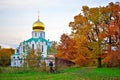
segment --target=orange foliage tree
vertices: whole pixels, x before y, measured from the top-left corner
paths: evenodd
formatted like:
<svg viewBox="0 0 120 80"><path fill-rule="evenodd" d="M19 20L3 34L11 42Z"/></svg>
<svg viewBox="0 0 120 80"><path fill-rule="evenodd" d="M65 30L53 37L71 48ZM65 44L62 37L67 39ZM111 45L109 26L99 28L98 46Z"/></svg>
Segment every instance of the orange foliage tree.
<svg viewBox="0 0 120 80"><path fill-rule="evenodd" d="M73 37L72 39L72 36L68 36L67 34L63 34L61 37L61 41L59 45L58 46L57 51L58 51L56 55L56 57L59 57L63 59L71 61L77 64L78 65L85 65L86 58L82 55L77 53L77 49L78 50L76 46L75 47L76 43L76 42Z"/></svg>
<svg viewBox="0 0 120 80"><path fill-rule="evenodd" d="M117 49L118 49L117 45L118 47L120 32L120 3L118 2L115 3L115 4L111 2L110 4L105 7L102 7L90 8L87 6L83 6L83 12L85 17L90 20L91 24L93 25L91 29L91 31L88 36L90 41L91 41L92 45L94 43L98 43L99 41L99 44L95 44L99 46L99 49L94 47L92 51L92 54L97 54L96 57L96 59L98 55L99 56L98 59L99 67L101 64L101 59L99 58L103 57L101 55L103 54L101 54L103 51L104 49L106 52L106 49L109 54L106 55L111 55L111 59L115 56L113 56L109 53L117 52L117 50L115 50L113 51L112 47L113 48L117 47L116 48ZM115 54L116 56L119 54ZM114 62L115 61L111 62L114 63ZM94 50L95 48L95 52ZM117 59L116 57L115 59ZM110 59L109 61L111 61Z"/></svg>
<svg viewBox="0 0 120 80"><path fill-rule="evenodd" d="M101 62L103 54L101 53L106 53L103 51L107 51L108 54L104 54L106 55L106 58L104 60L107 64L110 63L109 60L112 63L117 62L116 64L120 63L119 62L119 50L118 46L120 45L120 3L118 2L114 3L109 3L107 6L103 7L99 7L89 8L88 6L84 6L82 7L83 15L81 14L76 15L73 22L70 22L69 26L70 26L72 30L70 35L65 35L64 33L61 37L61 42L59 46L58 47L58 56L60 56L72 61L79 65L83 62L79 61L82 59L84 63L87 58L91 58L91 59L93 58L98 60L98 67L101 67ZM117 60L114 60L112 62L112 58L115 57L113 58ZM113 55L111 54L115 55L116 56L111 56ZM112 53L117 53L115 54Z"/></svg>
<svg viewBox="0 0 120 80"><path fill-rule="evenodd" d="M74 47L73 47L75 44L74 40L73 40L66 34L62 34L61 38L60 42L61 41L58 46L57 48L57 52L56 56L59 57L64 58L62 59L72 60L76 58L74 56L75 50L73 52ZM72 55L72 56L71 57L71 55Z"/></svg>
<svg viewBox="0 0 120 80"><path fill-rule="evenodd" d="M63 34L61 37L61 43L59 45L57 50L58 52L57 56L59 56L66 59L71 61L77 64L78 65L82 66L86 64L87 60L88 56L89 58L89 52L90 54L88 46L89 41L87 40L87 36L86 36L88 33L90 29L89 28L91 27L88 21L85 17L80 14L74 17L74 22L70 22L70 26L72 29L72 33L71 35Z"/></svg>
<svg viewBox="0 0 120 80"><path fill-rule="evenodd" d="M101 25L102 28L103 26L105 30L102 34L105 36L102 36L104 40L105 38L109 41L106 41L105 45L107 45L107 50L109 54L107 54L107 56L104 60L104 61L107 65L108 66L110 67L115 66L120 66L119 62L120 64L119 56L120 58L120 53L117 52L119 52L120 38L120 2L116 2L115 4L113 3L109 3L109 5L105 8L109 9L109 18L106 22Z"/></svg>
<svg viewBox="0 0 120 80"><path fill-rule="evenodd" d="M11 49L5 48L1 48L0 51L0 65L2 66L6 66L10 65L10 60L11 62L10 58L11 60L11 56L14 52L14 49L10 48Z"/></svg>
<svg viewBox="0 0 120 80"><path fill-rule="evenodd" d="M76 56L80 55L80 57L78 59L78 63L81 64L82 63L83 64L84 63L85 65L90 56L90 48L88 47L89 43L88 39L88 35L90 31L91 25L88 20L87 18L80 14L76 15L74 18L74 22L70 22L69 26L72 28L72 33L71 34L73 37L76 43L76 45L74 46L76 49ZM80 60L82 59L85 60L81 62Z"/></svg>

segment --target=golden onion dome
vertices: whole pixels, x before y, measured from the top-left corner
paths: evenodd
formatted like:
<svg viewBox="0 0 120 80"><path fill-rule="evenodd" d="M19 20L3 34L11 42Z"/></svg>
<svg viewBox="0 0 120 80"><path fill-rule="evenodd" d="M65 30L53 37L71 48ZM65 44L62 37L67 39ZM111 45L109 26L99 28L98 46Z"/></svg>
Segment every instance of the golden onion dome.
<svg viewBox="0 0 120 80"><path fill-rule="evenodd" d="M45 28L43 22L42 23L39 19L39 17L37 21L33 23L33 28L32 26L33 31L44 31Z"/></svg>

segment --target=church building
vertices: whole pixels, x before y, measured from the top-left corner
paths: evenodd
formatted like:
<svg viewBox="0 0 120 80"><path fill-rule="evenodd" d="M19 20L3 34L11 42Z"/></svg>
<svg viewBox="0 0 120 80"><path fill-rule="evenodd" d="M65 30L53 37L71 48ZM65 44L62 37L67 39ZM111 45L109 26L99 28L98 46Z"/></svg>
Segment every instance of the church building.
<svg viewBox="0 0 120 80"><path fill-rule="evenodd" d="M11 66L14 67L19 67L23 66L25 57L27 54L27 46L28 46L33 50L36 52L36 49L40 48L39 49L41 50L42 54L41 53L42 59L43 59L47 57L48 48L50 48L52 44L52 42L48 40L45 39L45 34L44 29L45 31L45 27L44 23L41 22L39 18L39 17L38 15L38 20L37 21L33 23L32 30L33 30L32 33L32 37L31 38L24 41L19 44L19 47L16 48L15 53L16 54L11 55Z"/></svg>

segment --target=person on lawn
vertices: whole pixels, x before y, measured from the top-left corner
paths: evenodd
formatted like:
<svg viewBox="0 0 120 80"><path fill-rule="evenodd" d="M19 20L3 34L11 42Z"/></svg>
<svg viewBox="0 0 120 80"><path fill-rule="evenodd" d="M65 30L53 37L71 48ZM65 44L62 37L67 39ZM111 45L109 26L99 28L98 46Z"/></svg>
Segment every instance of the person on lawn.
<svg viewBox="0 0 120 80"><path fill-rule="evenodd" d="M50 72L54 72L53 67L53 62L51 60L49 64L50 68Z"/></svg>

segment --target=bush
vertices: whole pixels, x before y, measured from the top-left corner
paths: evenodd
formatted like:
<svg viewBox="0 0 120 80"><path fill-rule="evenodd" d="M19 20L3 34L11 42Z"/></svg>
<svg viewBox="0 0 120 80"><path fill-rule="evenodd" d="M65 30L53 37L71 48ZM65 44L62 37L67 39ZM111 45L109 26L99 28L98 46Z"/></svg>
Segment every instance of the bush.
<svg viewBox="0 0 120 80"><path fill-rule="evenodd" d="M103 63L106 67L119 67L120 65L120 59L119 58L120 54L119 53L111 52L110 54L109 52L106 58L104 58Z"/></svg>

